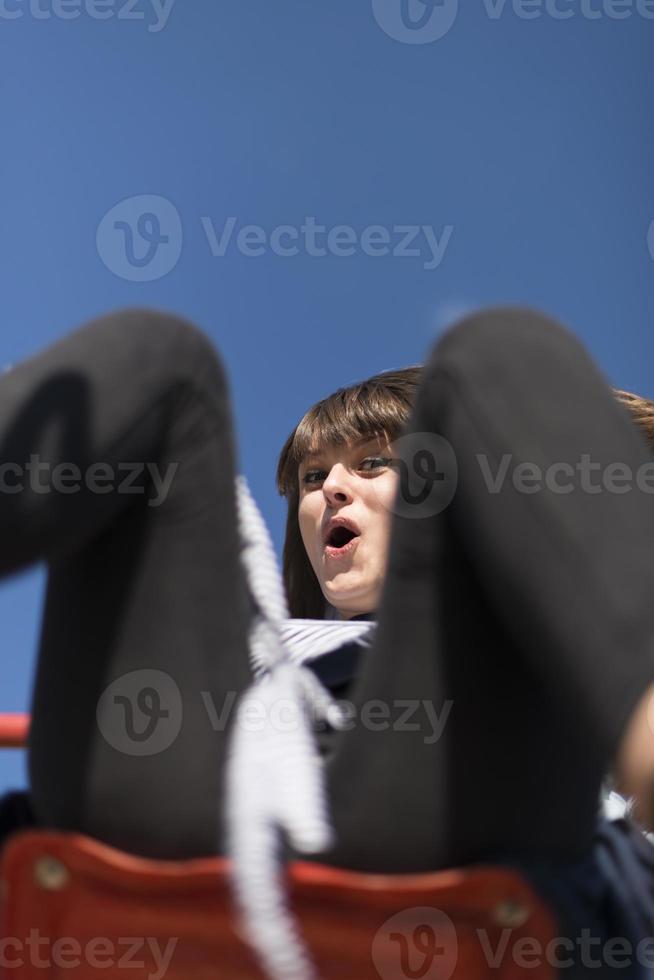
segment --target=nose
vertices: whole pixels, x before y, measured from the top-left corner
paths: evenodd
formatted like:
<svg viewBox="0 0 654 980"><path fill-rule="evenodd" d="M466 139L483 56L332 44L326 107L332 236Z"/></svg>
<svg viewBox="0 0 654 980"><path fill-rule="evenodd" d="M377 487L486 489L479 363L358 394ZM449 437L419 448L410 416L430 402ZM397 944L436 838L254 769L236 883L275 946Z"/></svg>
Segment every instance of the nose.
<svg viewBox="0 0 654 980"><path fill-rule="evenodd" d="M323 483L322 490L330 506L339 505L352 501L353 497L352 489L350 483L348 471L346 467L339 463L331 468Z"/></svg>

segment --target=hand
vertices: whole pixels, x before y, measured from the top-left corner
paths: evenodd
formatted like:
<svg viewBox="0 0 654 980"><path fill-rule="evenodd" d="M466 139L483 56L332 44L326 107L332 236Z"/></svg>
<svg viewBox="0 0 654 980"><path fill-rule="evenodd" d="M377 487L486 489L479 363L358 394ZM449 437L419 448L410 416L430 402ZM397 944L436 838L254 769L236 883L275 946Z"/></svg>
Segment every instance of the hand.
<svg viewBox="0 0 654 980"><path fill-rule="evenodd" d="M634 711L625 730L614 764L615 789L622 795L633 799L632 815L649 832L654 831L654 683L647 690Z"/></svg>

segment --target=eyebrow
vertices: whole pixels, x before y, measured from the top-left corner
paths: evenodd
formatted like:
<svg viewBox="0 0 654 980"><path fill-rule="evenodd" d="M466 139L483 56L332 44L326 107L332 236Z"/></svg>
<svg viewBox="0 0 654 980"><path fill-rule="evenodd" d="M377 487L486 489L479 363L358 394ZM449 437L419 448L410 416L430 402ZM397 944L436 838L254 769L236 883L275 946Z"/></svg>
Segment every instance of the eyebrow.
<svg viewBox="0 0 654 980"><path fill-rule="evenodd" d="M359 438L349 445L354 448L373 442L382 442L383 436L374 436L367 436ZM313 453L308 453L302 460L300 464L301 465L316 459L320 458L321 451Z"/></svg>

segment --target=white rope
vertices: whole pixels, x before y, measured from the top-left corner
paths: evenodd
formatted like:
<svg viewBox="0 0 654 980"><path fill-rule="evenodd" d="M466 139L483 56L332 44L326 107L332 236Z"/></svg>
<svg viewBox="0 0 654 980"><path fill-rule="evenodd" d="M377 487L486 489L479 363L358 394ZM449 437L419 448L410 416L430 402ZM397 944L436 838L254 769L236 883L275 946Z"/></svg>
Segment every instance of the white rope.
<svg viewBox="0 0 654 980"><path fill-rule="evenodd" d="M327 849L333 841L324 783L324 768L306 712L311 710L313 719L327 718L333 727L340 727L339 707L315 675L306 667L294 661L283 639L289 618L283 583L268 529L251 494L245 476L236 477L237 509L243 561L250 590L258 608L249 634L249 653L255 681L237 701L235 722L230 735L225 774L225 802L228 858L231 866L231 880L242 930L271 980L316 980L316 970L288 905L280 856L282 831L296 852L311 853Z"/></svg>

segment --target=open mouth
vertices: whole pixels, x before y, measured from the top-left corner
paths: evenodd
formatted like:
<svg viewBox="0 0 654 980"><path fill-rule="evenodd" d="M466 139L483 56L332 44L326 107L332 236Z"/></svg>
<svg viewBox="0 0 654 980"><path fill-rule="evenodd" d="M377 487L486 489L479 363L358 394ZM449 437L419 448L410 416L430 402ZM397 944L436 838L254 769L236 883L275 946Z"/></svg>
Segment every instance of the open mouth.
<svg viewBox="0 0 654 980"><path fill-rule="evenodd" d="M325 545L325 552L331 557L339 557L343 555L348 554L353 550L360 535L348 528L343 526L338 526L331 531Z"/></svg>

